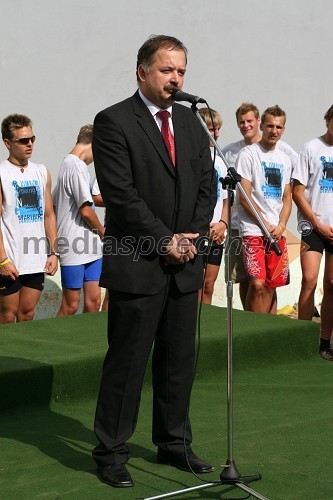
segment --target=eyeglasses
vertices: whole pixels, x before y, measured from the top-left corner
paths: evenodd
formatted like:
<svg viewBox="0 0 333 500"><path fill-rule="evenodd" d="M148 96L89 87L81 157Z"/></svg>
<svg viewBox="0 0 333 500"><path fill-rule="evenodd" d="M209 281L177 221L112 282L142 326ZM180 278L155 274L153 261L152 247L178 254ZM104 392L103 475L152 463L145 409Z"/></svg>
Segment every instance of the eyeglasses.
<svg viewBox="0 0 333 500"><path fill-rule="evenodd" d="M10 140L11 142L15 142L19 143L23 145L27 145L30 141L33 143L34 143L36 138L34 134L32 137L17 138L11 139Z"/></svg>

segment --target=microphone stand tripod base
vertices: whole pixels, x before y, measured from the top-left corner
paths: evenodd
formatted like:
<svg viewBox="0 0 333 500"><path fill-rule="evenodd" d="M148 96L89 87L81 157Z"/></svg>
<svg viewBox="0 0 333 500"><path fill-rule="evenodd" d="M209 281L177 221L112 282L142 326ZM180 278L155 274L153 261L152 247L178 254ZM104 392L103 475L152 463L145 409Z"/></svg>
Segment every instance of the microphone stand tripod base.
<svg viewBox="0 0 333 500"><path fill-rule="evenodd" d="M233 485L245 491L254 497L263 500L268 500L267 498L261 495L247 486L247 483L254 481L260 480L262 476L259 472L252 475L245 476L241 476L236 466L234 461L228 459L226 464L220 475L220 485Z"/></svg>
<svg viewBox="0 0 333 500"><path fill-rule="evenodd" d="M234 461L228 459L225 466L220 475L221 482L228 481L236 481L240 479L241 475L238 470L236 466Z"/></svg>
<svg viewBox="0 0 333 500"><path fill-rule="evenodd" d="M235 488L239 488L246 492L251 496L260 500L270 500L266 497L261 495L261 494L247 486L247 483L261 479L261 475L259 473L248 476L241 476L236 467L234 461L228 460L227 464L220 474L220 481L211 482L191 487L187 487L181 490L178 490L154 496L137 498L137 500L158 500L182 495L187 493L220 486L231 486L224 493Z"/></svg>

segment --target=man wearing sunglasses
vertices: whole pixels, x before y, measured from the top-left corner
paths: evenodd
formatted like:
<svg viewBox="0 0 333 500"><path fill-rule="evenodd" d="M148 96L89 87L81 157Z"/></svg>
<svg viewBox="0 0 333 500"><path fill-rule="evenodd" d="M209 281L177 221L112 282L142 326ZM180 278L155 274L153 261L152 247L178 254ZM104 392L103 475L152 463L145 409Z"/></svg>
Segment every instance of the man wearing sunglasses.
<svg viewBox="0 0 333 500"><path fill-rule="evenodd" d="M35 309L44 286L44 273L54 276L58 267L58 255L55 245L57 236L55 215L53 210L51 192L51 178L49 172L44 165L34 163L30 161L32 155L35 138L32 131L32 121L24 115L14 114L8 116L2 121L1 130L3 141L9 153L8 159L0 163L0 319L0 323L12 323L16 321L25 321L34 319Z"/></svg>

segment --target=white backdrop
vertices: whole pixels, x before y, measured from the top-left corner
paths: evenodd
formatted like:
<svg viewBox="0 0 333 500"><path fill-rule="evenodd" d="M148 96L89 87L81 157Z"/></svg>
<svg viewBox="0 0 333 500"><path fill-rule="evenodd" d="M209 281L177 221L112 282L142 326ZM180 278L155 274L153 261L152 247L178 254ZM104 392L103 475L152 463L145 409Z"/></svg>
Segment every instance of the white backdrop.
<svg viewBox="0 0 333 500"><path fill-rule="evenodd" d="M287 125L284 139L297 149L307 140L324 132L323 114L333 102L332 89L333 74L331 37L333 12L333 0L265 0L190 0L161 2L157 0L93 0L0 0L0 80L1 118L12 112L25 113L33 119L37 140L35 145L34 160L45 163L55 177L63 157L72 146L81 125L92 122L97 111L132 94L136 89L135 69L137 49L151 33L170 34L180 38L189 49L188 70L184 90L202 96L223 115L224 123L220 143L225 144L239 138L234 115L235 110L242 101L251 100L261 109L277 103L287 112ZM4 158L7 152L2 144L0 153Z"/></svg>
<svg viewBox="0 0 333 500"><path fill-rule="evenodd" d="M150 34L169 34L180 38L189 50L188 68L184 90L206 98L210 106L220 111L224 119L220 144L224 145L239 139L234 112L242 101L253 101L261 110L277 103L287 112L287 124L284 140L298 150L303 142L325 131L323 116L333 101L332 28L333 0L265 0L169 0L165 2L154 0L93 0L0 0L0 85L1 119L12 112L27 114L32 118L37 139L33 159L45 163L51 172L54 184L63 157L74 144L80 126L93 121L95 115L99 110L132 94L136 89L135 69L137 50ZM6 148L1 143L0 150L1 159L6 157Z"/></svg>

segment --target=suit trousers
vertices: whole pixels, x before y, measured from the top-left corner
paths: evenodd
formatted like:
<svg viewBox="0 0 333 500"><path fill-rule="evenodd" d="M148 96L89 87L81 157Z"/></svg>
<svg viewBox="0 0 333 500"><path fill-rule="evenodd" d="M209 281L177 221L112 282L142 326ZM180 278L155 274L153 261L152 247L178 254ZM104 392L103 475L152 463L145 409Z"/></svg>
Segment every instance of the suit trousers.
<svg viewBox="0 0 333 500"><path fill-rule="evenodd" d="M100 465L107 465L113 463L126 463L130 455L126 442L134 432L137 422L143 378L151 350L154 343L152 362L153 406L152 440L159 448L176 453L182 453L184 448L184 436L186 446L190 446L192 435L187 413L194 374L196 322L197 312L197 291L184 294L179 291L172 276L166 276L165 286L156 294L151 296L109 291L108 334L109 347L104 361L100 391L95 415L95 432L99 443L93 451L93 458Z"/></svg>

